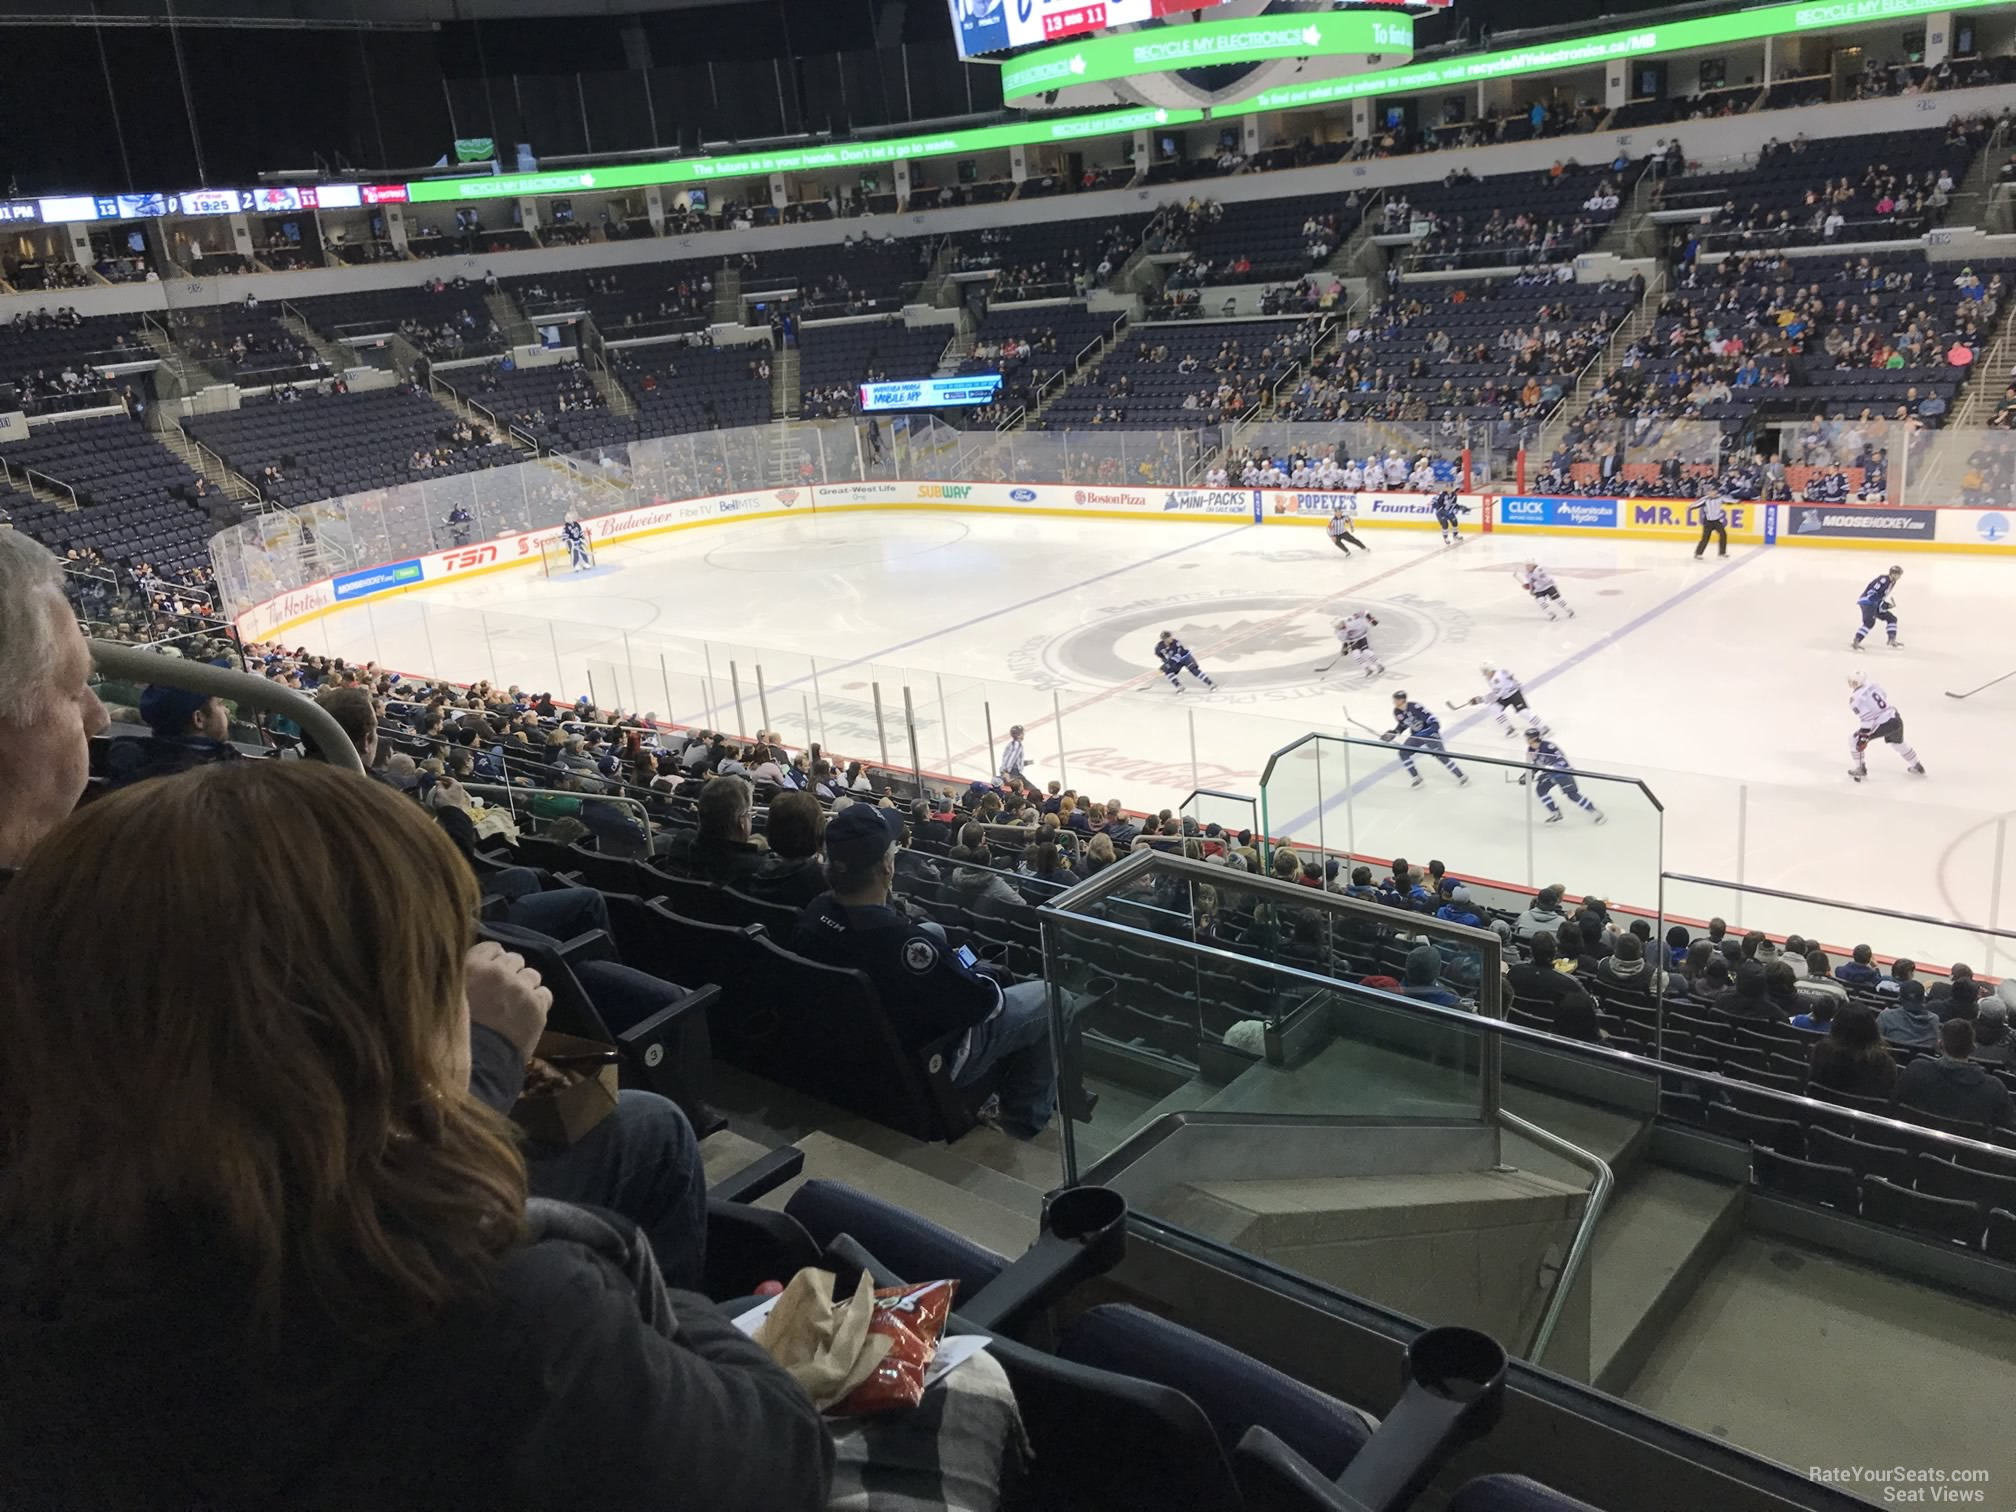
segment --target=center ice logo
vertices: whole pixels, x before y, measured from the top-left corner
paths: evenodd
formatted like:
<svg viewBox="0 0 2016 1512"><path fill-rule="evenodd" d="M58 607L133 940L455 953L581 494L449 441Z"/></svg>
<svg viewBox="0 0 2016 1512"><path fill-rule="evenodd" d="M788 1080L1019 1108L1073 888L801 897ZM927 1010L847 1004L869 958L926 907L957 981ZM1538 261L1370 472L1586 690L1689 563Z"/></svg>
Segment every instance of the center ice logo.
<svg viewBox="0 0 2016 1512"><path fill-rule="evenodd" d="M1159 631L1171 629L1219 681L1219 703L1269 703L1334 695L1312 668L1337 650L1329 615L1307 610L1306 601L1288 597L1234 593L1220 598L1139 599L1099 607L1086 624L1028 648L1032 654L1014 659L1011 670L1020 682L1051 681L1069 687L1116 687L1129 685L1153 669L1151 649ZM1378 648L1387 660L1421 653L1439 641L1463 641L1471 629L1470 616L1445 603L1406 594L1368 604L1380 620Z"/></svg>

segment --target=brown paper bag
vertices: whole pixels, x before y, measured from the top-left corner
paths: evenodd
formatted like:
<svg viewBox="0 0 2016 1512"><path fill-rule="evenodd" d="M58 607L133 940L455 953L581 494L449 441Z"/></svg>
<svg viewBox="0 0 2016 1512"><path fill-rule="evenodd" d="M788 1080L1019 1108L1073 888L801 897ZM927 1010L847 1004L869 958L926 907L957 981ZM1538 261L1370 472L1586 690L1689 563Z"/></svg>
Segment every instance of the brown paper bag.
<svg viewBox="0 0 2016 1512"><path fill-rule="evenodd" d="M850 1301L835 1304L832 1293L834 1274L806 1267L794 1276L753 1337L805 1389L821 1412L839 1402L871 1374L887 1354L892 1343L886 1335L869 1333L875 1307L873 1279L864 1272Z"/></svg>
<svg viewBox="0 0 2016 1512"><path fill-rule="evenodd" d="M567 1085L551 1092L519 1097L510 1116L535 1142L555 1148L569 1148L587 1135L616 1107L618 1096L618 1067L613 1059L604 1064L568 1064L569 1058L614 1056L613 1048L606 1044L549 1030L542 1034L533 1057L556 1065L568 1078Z"/></svg>

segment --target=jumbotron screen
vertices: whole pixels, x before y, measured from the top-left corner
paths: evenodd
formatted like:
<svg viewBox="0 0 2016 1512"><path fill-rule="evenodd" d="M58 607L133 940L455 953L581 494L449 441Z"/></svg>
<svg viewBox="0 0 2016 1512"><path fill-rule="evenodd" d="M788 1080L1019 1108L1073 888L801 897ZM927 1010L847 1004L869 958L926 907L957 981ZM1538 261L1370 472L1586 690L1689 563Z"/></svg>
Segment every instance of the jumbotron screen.
<svg viewBox="0 0 2016 1512"><path fill-rule="evenodd" d="M1212 8L1226 0L949 0L962 58L1037 45L1088 32L1099 31ZM1453 0L1354 0L1361 4L1425 9L1447 7Z"/></svg>
<svg viewBox="0 0 2016 1512"><path fill-rule="evenodd" d="M968 57L1040 44L1083 33L1132 24L1222 4L1225 0L950 0L961 55Z"/></svg>

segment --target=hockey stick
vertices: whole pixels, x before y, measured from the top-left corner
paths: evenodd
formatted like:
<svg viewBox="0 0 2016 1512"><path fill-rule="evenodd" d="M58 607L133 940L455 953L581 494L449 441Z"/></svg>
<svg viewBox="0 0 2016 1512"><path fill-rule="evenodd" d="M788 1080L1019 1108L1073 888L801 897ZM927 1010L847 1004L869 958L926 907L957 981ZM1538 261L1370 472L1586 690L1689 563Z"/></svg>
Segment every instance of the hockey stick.
<svg viewBox="0 0 2016 1512"><path fill-rule="evenodd" d="M2016 671L2012 671L1977 687L1963 692L1956 692L1948 691L1945 696L1956 699L1964 699L1972 696L2012 677L2016 677Z"/></svg>
<svg viewBox="0 0 2016 1512"><path fill-rule="evenodd" d="M1477 699L1461 701L1455 701L1445 700L1446 706L1449 710L1453 711L1473 706L1481 701Z"/></svg>
<svg viewBox="0 0 2016 1512"><path fill-rule="evenodd" d="M1313 672L1318 675L1326 674L1330 670L1342 659L1343 653L1341 653L1336 657L1332 658L1332 660L1324 665L1313 669Z"/></svg>
<svg viewBox="0 0 2016 1512"><path fill-rule="evenodd" d="M1383 739L1391 735L1392 731L1382 731L1357 720L1349 715L1347 711L1343 711L1343 716L1346 722L1358 728Z"/></svg>

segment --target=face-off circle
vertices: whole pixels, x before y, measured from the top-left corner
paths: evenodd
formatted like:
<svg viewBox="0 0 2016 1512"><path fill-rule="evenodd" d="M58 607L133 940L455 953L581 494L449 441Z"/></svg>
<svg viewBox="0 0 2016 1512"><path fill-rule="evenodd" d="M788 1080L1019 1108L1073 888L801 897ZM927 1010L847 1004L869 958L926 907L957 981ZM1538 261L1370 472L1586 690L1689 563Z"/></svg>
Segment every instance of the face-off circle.
<svg viewBox="0 0 2016 1512"><path fill-rule="evenodd" d="M1248 594L1212 599L1186 598L1124 604L1100 611L1097 621L1056 635L1041 650L1048 671L1074 685L1114 686L1158 671L1151 651L1160 632L1168 629L1189 648L1219 685L1221 702L1227 694L1316 696L1335 691L1334 672L1327 688L1314 669L1336 657L1340 648L1332 627L1349 610L1365 608L1379 620L1372 643L1381 660L1391 663L1424 651L1452 631L1450 607L1435 602L1355 599L1318 606L1295 597Z"/></svg>

